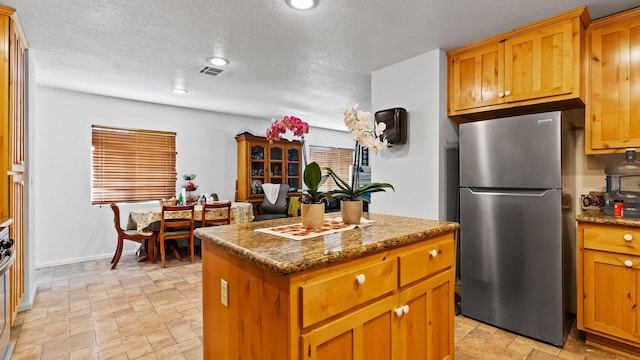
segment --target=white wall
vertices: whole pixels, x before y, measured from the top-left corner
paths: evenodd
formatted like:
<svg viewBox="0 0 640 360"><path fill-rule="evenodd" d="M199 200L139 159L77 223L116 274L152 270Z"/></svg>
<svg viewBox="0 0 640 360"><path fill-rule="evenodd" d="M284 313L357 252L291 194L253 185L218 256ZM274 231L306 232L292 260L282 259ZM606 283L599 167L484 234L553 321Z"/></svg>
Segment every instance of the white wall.
<svg viewBox="0 0 640 360"><path fill-rule="evenodd" d="M395 192L373 194L370 210L375 213L384 208L384 213L406 216L435 219L445 219L448 207L455 206L455 199L447 199L447 184L452 180L447 175L447 156L444 146L454 149L454 156L457 164L457 134L446 116L446 57L443 51L435 50L372 72L372 112L395 107L404 107L408 113L408 139L406 144L394 146L371 156L373 182L388 182L395 186ZM456 183L454 178L452 186Z"/></svg>
<svg viewBox="0 0 640 360"><path fill-rule="evenodd" d="M35 250L35 264L36 268L99 258L111 257L115 248L115 235L111 209L107 206L91 206L90 195L91 151L91 124L121 127L172 131L177 133L177 171L179 175L178 189L182 181L181 173L197 173L196 183L202 192L216 192L221 199L234 199L237 174L236 142L234 137L241 129L252 129L263 136L270 123L270 119L259 119L106 97L36 86L35 91L35 108L29 120L30 137L34 142L31 151L31 176L33 213L31 217L33 231L31 240ZM312 128L306 138L309 145L336 146L350 148L354 145L348 133L316 128ZM121 204L121 212L124 218L131 209L142 206ZM125 250L131 251L135 246L127 241Z"/></svg>

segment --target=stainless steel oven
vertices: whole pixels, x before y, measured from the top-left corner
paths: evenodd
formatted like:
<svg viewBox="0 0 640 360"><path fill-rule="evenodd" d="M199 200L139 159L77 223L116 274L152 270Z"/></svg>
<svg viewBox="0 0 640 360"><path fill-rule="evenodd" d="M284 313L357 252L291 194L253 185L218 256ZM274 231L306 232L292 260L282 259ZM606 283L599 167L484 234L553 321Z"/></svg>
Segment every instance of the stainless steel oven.
<svg viewBox="0 0 640 360"><path fill-rule="evenodd" d="M3 359L10 359L13 349L13 343L10 343L10 329L9 298L10 284L9 269L15 260L15 252L13 248L13 240L9 238L9 227L0 228L0 353Z"/></svg>

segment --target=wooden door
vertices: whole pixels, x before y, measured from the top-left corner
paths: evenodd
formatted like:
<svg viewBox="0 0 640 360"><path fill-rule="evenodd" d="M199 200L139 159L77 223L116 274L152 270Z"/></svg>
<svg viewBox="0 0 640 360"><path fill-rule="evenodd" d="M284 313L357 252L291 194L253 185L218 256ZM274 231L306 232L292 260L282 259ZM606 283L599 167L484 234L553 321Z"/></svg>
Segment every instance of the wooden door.
<svg viewBox="0 0 640 360"><path fill-rule="evenodd" d="M395 315L392 310L396 301L396 296L390 296L366 307L342 317L326 325L320 327L302 336L301 345L302 360L350 360L354 359L383 360L397 359L397 351L393 339L397 337L397 324L394 320Z"/></svg>
<svg viewBox="0 0 640 360"><path fill-rule="evenodd" d="M453 270L448 270L421 283L401 292L399 296L400 300L400 306L405 307L404 313L400 318L400 359L425 359L434 360L453 359L454 355L453 333L454 315L454 297Z"/></svg>
<svg viewBox="0 0 640 360"><path fill-rule="evenodd" d="M538 30L530 31L506 40L504 51L505 55L504 70L504 93L506 102L512 102L554 96L571 93L573 89L574 70L578 72L579 68L573 69L573 27L571 21L567 21L545 27Z"/></svg>
<svg viewBox="0 0 640 360"><path fill-rule="evenodd" d="M584 253L584 328L598 331L637 342L638 324L639 319L636 311L638 291L640 282L640 258L619 254L587 250Z"/></svg>
<svg viewBox="0 0 640 360"><path fill-rule="evenodd" d="M468 109L498 104L503 102L499 94L503 92L504 45L497 42L453 56L449 65L449 110L453 112Z"/></svg>
<svg viewBox="0 0 640 360"><path fill-rule="evenodd" d="M587 152L611 149L624 149L628 147L640 147L640 10L635 19L615 23L593 29L591 33L590 105L587 109L587 116L585 125L587 138L586 142Z"/></svg>

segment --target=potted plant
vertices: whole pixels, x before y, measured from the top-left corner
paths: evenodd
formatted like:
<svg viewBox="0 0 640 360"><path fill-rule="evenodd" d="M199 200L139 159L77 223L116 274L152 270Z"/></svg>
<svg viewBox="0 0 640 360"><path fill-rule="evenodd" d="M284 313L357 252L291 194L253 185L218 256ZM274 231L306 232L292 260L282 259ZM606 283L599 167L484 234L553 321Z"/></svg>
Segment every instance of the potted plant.
<svg viewBox="0 0 640 360"><path fill-rule="evenodd" d="M333 199L330 193L320 191L319 188L326 182L328 175L323 175L320 167L317 162L312 162L305 167L303 174L304 182L307 188L303 190L301 209L302 221L304 227L310 229L321 229L324 218L325 205L324 201L328 202Z"/></svg>
<svg viewBox="0 0 640 360"><path fill-rule="evenodd" d="M356 141L354 154L353 171L353 175L350 183L343 180L330 168L325 168L327 175L331 177L339 188L338 192L334 192L333 197L340 199L341 215L344 223L349 224L359 224L362 213L362 201L370 202L368 194L386 191L387 187L395 191L394 187L388 183L378 183L360 184L359 179L359 175L361 168L361 158L363 148L367 148L377 152L383 149L387 146L386 136L383 134L386 127L385 123L370 122L371 116L371 112L357 111L357 104L344 110L344 122L348 129L350 134Z"/></svg>
<svg viewBox="0 0 640 360"><path fill-rule="evenodd" d="M389 183L371 183L359 185L355 182L356 176L353 176L352 185L342 179L330 168L325 168L327 175L331 177L340 189L333 193L333 198L340 199L341 213L344 224L359 224L362 214L362 201L370 202L368 195L377 192L384 192L389 188L395 191L394 187Z"/></svg>

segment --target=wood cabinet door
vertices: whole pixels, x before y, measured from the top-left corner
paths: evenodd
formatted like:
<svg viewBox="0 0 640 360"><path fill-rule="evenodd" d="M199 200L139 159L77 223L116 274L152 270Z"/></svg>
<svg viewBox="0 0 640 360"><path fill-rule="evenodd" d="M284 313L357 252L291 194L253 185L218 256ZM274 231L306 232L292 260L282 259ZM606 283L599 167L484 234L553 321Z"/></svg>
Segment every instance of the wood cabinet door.
<svg viewBox="0 0 640 360"><path fill-rule="evenodd" d="M400 306L404 308L404 313L400 318L400 338L399 343L401 359L425 359L434 360L453 359L454 355L453 331L454 319L454 295L453 270L448 270L403 291L399 294Z"/></svg>
<svg viewBox="0 0 640 360"><path fill-rule="evenodd" d="M289 184L291 192L296 192L303 188L302 187L303 180L302 179L302 150L300 145L290 145L286 147L286 169L283 169L284 173L286 177L286 183Z"/></svg>
<svg viewBox="0 0 640 360"><path fill-rule="evenodd" d="M580 71L573 68L574 53L573 48L573 27L571 21L566 21L558 24L552 25L507 39L504 44L505 61L504 66L504 93L506 102L520 101L571 93L573 86L574 71Z"/></svg>
<svg viewBox="0 0 640 360"><path fill-rule="evenodd" d="M498 104L504 101L498 94L502 92L504 59L504 47L502 43L491 44L454 56L450 59L449 70L449 110L453 112L468 109Z"/></svg>
<svg viewBox="0 0 640 360"><path fill-rule="evenodd" d="M640 258L619 254L586 250L584 256L584 328L598 331L633 341L638 341L638 327L639 317L636 310L638 291L640 284Z"/></svg>
<svg viewBox="0 0 640 360"><path fill-rule="evenodd" d="M12 14L9 30L9 51L10 55L9 66L9 100L8 104L9 118L11 170L9 171L11 187L9 196L10 202L10 218L15 219L10 234L14 241L14 250L16 254L16 259L10 270L11 284L10 296L11 300L10 307L10 323L13 324L24 295L24 268L25 200L25 127L25 55L26 45L16 15Z"/></svg>
<svg viewBox="0 0 640 360"><path fill-rule="evenodd" d="M640 12L636 19L621 22L595 28L591 32L590 106L587 107L586 130L586 136L591 136L586 142L587 152L611 149L624 149L628 147L640 147Z"/></svg>
<svg viewBox="0 0 640 360"><path fill-rule="evenodd" d="M282 184L284 177L283 167L285 166L285 160L286 155L285 146L281 144L269 144L269 154L267 166L268 174L268 182L276 184Z"/></svg>
<svg viewBox="0 0 640 360"><path fill-rule="evenodd" d="M388 296L388 297L354 312L330 323L313 330L301 337L301 358L305 360L350 360L354 359L383 360L398 359L394 340L397 336L397 323L394 318L396 316L392 310L396 302L396 296Z"/></svg>

